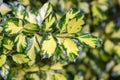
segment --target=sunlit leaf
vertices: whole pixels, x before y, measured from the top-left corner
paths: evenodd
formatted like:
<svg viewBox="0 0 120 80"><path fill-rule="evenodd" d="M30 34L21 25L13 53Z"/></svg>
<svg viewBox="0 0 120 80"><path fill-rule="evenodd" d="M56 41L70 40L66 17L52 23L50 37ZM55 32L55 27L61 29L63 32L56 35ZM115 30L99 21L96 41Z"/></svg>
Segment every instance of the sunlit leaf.
<svg viewBox="0 0 120 80"><path fill-rule="evenodd" d="M42 44L42 48L43 54L48 54L49 57L53 55L57 46L57 44L55 40L52 35L50 35L46 36L46 37Z"/></svg>
<svg viewBox="0 0 120 80"><path fill-rule="evenodd" d="M0 55L0 66L1 68L4 63L5 65L6 59L6 55Z"/></svg>
<svg viewBox="0 0 120 80"><path fill-rule="evenodd" d="M58 26L59 30L60 28L60 33L66 32L68 22L70 22L68 21L78 15L79 12L80 14L80 11L75 9L70 9L66 14L66 15L61 18L59 23Z"/></svg>
<svg viewBox="0 0 120 80"><path fill-rule="evenodd" d="M16 54L12 55L13 62L14 61L19 64L26 63L30 60L29 59L25 54Z"/></svg>
<svg viewBox="0 0 120 80"><path fill-rule="evenodd" d="M76 57L74 56L76 55L77 56L78 55L78 51L77 44L72 40L68 38L65 38L63 42L63 45L67 53L67 57L68 56L72 58Z"/></svg>
<svg viewBox="0 0 120 80"><path fill-rule="evenodd" d="M26 37L25 35L21 33L21 34L18 35L15 39L16 47L18 52L23 52L26 46L27 46Z"/></svg>
<svg viewBox="0 0 120 80"><path fill-rule="evenodd" d="M39 12L37 16L38 25L41 26L41 24L46 17L48 17L48 16L52 11L52 5L48 2L49 3L45 3L41 8L40 10L39 8Z"/></svg>
<svg viewBox="0 0 120 80"><path fill-rule="evenodd" d="M67 32L70 33L76 33L80 31L82 27L82 26L84 23L83 18L82 20L83 17L84 16L80 17L77 17L70 20L67 24Z"/></svg>
<svg viewBox="0 0 120 80"><path fill-rule="evenodd" d="M37 22L36 17L37 16L29 11L28 10L25 17L25 21L26 20L31 23L36 24Z"/></svg>
<svg viewBox="0 0 120 80"><path fill-rule="evenodd" d="M5 31L10 34L17 34L21 32L23 28L23 23L20 19L19 21L17 20L18 21L12 20L11 20L7 22L5 26Z"/></svg>
<svg viewBox="0 0 120 80"><path fill-rule="evenodd" d="M54 14L52 12L45 20L45 22L43 24L43 29L44 31L48 31L52 30L53 27L52 27L56 19Z"/></svg>
<svg viewBox="0 0 120 80"><path fill-rule="evenodd" d="M3 45L3 47L9 50L13 50L12 49L14 45L13 41L9 38L8 37L4 37L2 41Z"/></svg>
<svg viewBox="0 0 120 80"><path fill-rule="evenodd" d="M26 24L25 23L24 28L30 30L36 30L34 31L39 30L38 26L33 24Z"/></svg>
<svg viewBox="0 0 120 80"><path fill-rule="evenodd" d="M27 55L31 60L35 60L36 56L36 54L40 51L40 47L37 40L35 36L31 38L28 42L29 44L27 46L26 51Z"/></svg>
<svg viewBox="0 0 120 80"><path fill-rule="evenodd" d="M55 73L54 77L55 75L55 80L67 80L67 79L63 74Z"/></svg>
<svg viewBox="0 0 120 80"><path fill-rule="evenodd" d="M16 9L14 14L15 14L17 18L22 19L24 18L25 14L25 10L24 6L20 5L19 5L17 9Z"/></svg>
<svg viewBox="0 0 120 80"><path fill-rule="evenodd" d="M0 12L3 16L4 15L12 10L10 8L7 4L3 3L0 5Z"/></svg>
<svg viewBox="0 0 120 80"><path fill-rule="evenodd" d="M82 44L84 47L86 45L94 48L97 47L99 47L101 45L101 41L97 38L96 37L89 34L84 34L78 37L77 38L81 45Z"/></svg>

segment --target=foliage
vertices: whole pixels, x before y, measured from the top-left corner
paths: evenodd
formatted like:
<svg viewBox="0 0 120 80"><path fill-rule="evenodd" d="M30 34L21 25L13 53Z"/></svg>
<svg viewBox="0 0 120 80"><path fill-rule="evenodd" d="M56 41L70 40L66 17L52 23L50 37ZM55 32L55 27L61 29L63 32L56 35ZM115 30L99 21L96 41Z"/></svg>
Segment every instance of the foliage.
<svg viewBox="0 0 120 80"><path fill-rule="evenodd" d="M1 12L0 19L0 62L0 67L1 65L0 72L1 76L6 80L8 79L23 80L27 79L40 80L40 79L45 80L90 80L96 80L101 79L99 80L119 79L120 72L119 71L119 59L120 53L119 49L120 49L119 37L120 33L119 26L119 10L120 0L80 0L82 1L76 0L50 0L47 3L43 4L44 1L34 0L33 1L27 0L20 0L20 2L12 2L15 0L9 0L4 3L0 2L0 14ZM104 44L99 48L95 48L101 46L101 41L98 37L102 38Z"/></svg>

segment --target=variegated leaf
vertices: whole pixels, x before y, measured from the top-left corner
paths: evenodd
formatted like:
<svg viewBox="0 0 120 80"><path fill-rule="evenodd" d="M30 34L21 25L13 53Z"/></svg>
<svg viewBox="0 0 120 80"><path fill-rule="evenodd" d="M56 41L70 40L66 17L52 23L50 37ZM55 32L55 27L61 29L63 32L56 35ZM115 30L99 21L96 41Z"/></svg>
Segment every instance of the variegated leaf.
<svg viewBox="0 0 120 80"><path fill-rule="evenodd" d="M80 31L82 27L82 26L84 23L83 18L84 16L80 17L76 17L68 21L67 26L67 32L70 33L76 33Z"/></svg>
<svg viewBox="0 0 120 80"><path fill-rule="evenodd" d="M14 61L19 64L26 63L30 60L25 54L16 54L12 55L13 62Z"/></svg>
<svg viewBox="0 0 120 80"><path fill-rule="evenodd" d="M4 63L5 65L6 59L6 55L0 55L0 66L1 68Z"/></svg>
<svg viewBox="0 0 120 80"><path fill-rule="evenodd" d="M41 24L46 17L48 17L48 16L52 11L52 5L48 2L49 3L45 3L41 8L39 11L38 15L37 16L38 25L41 26Z"/></svg>
<svg viewBox="0 0 120 80"><path fill-rule="evenodd" d="M68 38L65 38L62 43L67 53L67 57L68 56L72 58L76 57L74 56L76 55L77 56L78 55L78 51L77 44L72 40Z"/></svg>
<svg viewBox="0 0 120 80"><path fill-rule="evenodd" d="M97 38L96 37L89 34L84 34L78 37L77 38L80 43L84 46L89 46L95 48L95 47L99 47L101 45L101 41Z"/></svg>
<svg viewBox="0 0 120 80"><path fill-rule="evenodd" d="M25 20L26 20L31 23L33 24L37 24L36 15L32 13L29 11L26 12Z"/></svg>
<svg viewBox="0 0 120 80"><path fill-rule="evenodd" d="M14 21L16 20L9 20L11 21L7 21L6 25L3 27L5 27L5 31L10 34L17 34L21 32L23 28L23 24L22 20L17 21L19 20Z"/></svg>
<svg viewBox="0 0 120 80"><path fill-rule="evenodd" d="M55 40L52 35L50 35L46 36L46 37L42 44L42 48L43 54L48 54L49 58L55 51L57 46L57 44Z"/></svg>
<svg viewBox="0 0 120 80"><path fill-rule="evenodd" d="M16 48L17 52L23 52L24 51L26 46L27 46L26 37L25 35L21 33L21 34L18 35L15 39L16 46L17 50Z"/></svg>
<svg viewBox="0 0 120 80"><path fill-rule="evenodd" d="M63 33L67 31L67 25L70 19L74 18L76 16L81 12L75 9L71 9L65 14L67 15L63 16L63 19L62 17L58 25L58 26L60 30L60 33Z"/></svg>
<svg viewBox="0 0 120 80"><path fill-rule="evenodd" d="M40 50L40 47L37 40L35 36L31 38L28 42L28 44L26 50L27 55L31 60L35 60L36 56L36 52L37 54Z"/></svg>
<svg viewBox="0 0 120 80"><path fill-rule="evenodd" d="M55 15L52 13L45 19L45 21L43 23L43 27L42 27L44 31L48 31L52 30L52 27L56 19Z"/></svg>
<svg viewBox="0 0 120 80"><path fill-rule="evenodd" d="M13 50L12 49L14 45L13 41L9 38L8 37L4 37L2 41L2 43L3 47L9 50Z"/></svg>
<svg viewBox="0 0 120 80"><path fill-rule="evenodd" d="M25 7L21 5L19 5L17 9L16 8L14 14L15 14L17 18L22 19L24 18L25 14Z"/></svg>
<svg viewBox="0 0 120 80"><path fill-rule="evenodd" d="M37 30L38 32L39 29L37 25L33 24L26 24L25 23L24 28L30 30L35 30L36 31Z"/></svg>

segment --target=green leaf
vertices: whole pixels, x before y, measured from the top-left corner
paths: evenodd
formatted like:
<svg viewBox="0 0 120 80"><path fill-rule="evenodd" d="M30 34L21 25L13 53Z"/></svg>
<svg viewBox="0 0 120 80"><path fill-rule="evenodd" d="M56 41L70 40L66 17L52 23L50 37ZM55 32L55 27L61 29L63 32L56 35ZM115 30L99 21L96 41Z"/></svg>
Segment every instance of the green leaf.
<svg viewBox="0 0 120 80"><path fill-rule="evenodd" d="M72 58L76 57L74 55L78 56L78 51L77 44L72 40L68 38L65 38L63 42L63 45L67 53L67 57L68 56Z"/></svg>
<svg viewBox="0 0 120 80"><path fill-rule="evenodd" d="M76 17L70 20L67 24L67 32L70 33L76 33L80 31L82 27L83 23L84 25L83 17L84 16L80 17Z"/></svg>
<svg viewBox="0 0 120 80"><path fill-rule="evenodd" d="M66 31L66 26L69 20L75 17L79 12L78 10L74 9L70 9L66 14L66 15L61 18L59 23L58 26L60 30L61 34L62 33Z"/></svg>
<svg viewBox="0 0 120 80"><path fill-rule="evenodd" d="M0 67L4 66L2 65L5 64L6 60L6 55L0 55Z"/></svg>
<svg viewBox="0 0 120 80"><path fill-rule="evenodd" d="M39 30L38 26L34 24L26 24L25 23L24 28L30 30L36 30L34 31Z"/></svg>
<svg viewBox="0 0 120 80"><path fill-rule="evenodd" d="M26 51L27 55L31 60L35 60L36 56L36 52L37 54L40 50L40 47L38 42L35 36L31 38L28 42L29 44L27 46Z"/></svg>
<svg viewBox="0 0 120 80"><path fill-rule="evenodd" d="M54 14L52 12L45 20L43 24L43 29L44 31L48 31L52 30L52 27L56 19Z"/></svg>
<svg viewBox="0 0 120 80"><path fill-rule="evenodd" d="M55 73L54 77L55 79L56 80L67 80L67 79L63 74Z"/></svg>
<svg viewBox="0 0 120 80"><path fill-rule="evenodd" d="M9 22L8 20L5 26L5 31L9 33L10 34L17 34L21 32L23 28L23 24L22 20L16 21L18 20L14 21L16 20L10 20Z"/></svg>
<svg viewBox="0 0 120 80"><path fill-rule="evenodd" d="M78 37L77 38L80 43L84 46L86 46L86 45L94 48L97 47L99 47L101 45L101 41L97 38L96 37L91 35L92 34L84 34L82 35L81 35Z"/></svg>
<svg viewBox="0 0 120 80"><path fill-rule="evenodd" d="M52 35L50 35L46 36L46 37L42 44L42 48L43 54L48 54L49 58L55 51L57 46L57 44L55 40Z"/></svg>
<svg viewBox="0 0 120 80"><path fill-rule="evenodd" d="M12 50L13 46L14 46L13 42L10 38L6 37L4 37L2 41L3 44L2 44L4 48L9 49L7 50Z"/></svg>
<svg viewBox="0 0 120 80"><path fill-rule="evenodd" d="M17 52L23 52L26 46L27 46L26 37L25 35L21 33L21 34L18 35L15 39L16 46L17 50Z"/></svg>
<svg viewBox="0 0 120 80"><path fill-rule="evenodd" d="M26 20L31 23L33 24L37 24L36 15L32 13L29 11L28 10L25 17L25 21Z"/></svg>
<svg viewBox="0 0 120 80"><path fill-rule="evenodd" d="M45 3L41 8L39 11L38 15L37 16L38 25L41 26L41 24L46 17L48 17L48 16L52 11L52 5L48 2L49 3Z"/></svg>
<svg viewBox="0 0 120 80"><path fill-rule="evenodd" d="M24 54L14 54L13 56L12 54L12 58L16 63L20 64L29 62L30 59Z"/></svg>

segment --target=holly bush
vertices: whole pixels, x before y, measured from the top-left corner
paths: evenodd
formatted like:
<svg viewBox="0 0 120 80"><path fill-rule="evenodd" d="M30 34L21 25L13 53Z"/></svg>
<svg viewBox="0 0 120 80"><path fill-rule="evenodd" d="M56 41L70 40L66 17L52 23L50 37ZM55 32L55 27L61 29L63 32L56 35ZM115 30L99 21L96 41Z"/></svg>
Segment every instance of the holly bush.
<svg viewBox="0 0 120 80"><path fill-rule="evenodd" d="M0 3L0 75L0 79L9 80L100 80L119 79L120 73L119 68L120 62L119 64L120 48L119 38L120 33L119 24L119 10L120 0L80 0L82 1L76 0L48 0L50 1L44 0L18 0L20 1L11 0L3 1L1 0ZM104 44L101 46L102 42Z"/></svg>

